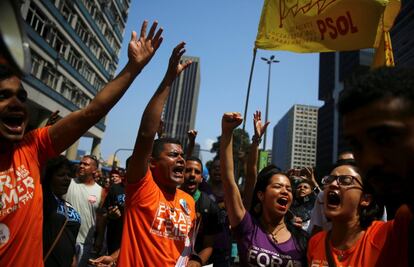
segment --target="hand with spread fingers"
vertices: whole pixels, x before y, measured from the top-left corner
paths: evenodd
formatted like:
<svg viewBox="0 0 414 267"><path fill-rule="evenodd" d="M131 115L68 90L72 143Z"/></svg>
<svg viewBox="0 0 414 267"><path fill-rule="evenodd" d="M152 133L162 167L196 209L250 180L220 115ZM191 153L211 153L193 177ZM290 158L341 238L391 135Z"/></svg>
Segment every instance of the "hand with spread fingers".
<svg viewBox="0 0 414 267"><path fill-rule="evenodd" d="M265 124L262 124L261 116L261 112L257 110L254 114L253 116L254 132L253 140L256 140L257 145L259 144L262 137L266 131L267 128L270 122L265 122Z"/></svg>
<svg viewBox="0 0 414 267"><path fill-rule="evenodd" d="M140 36L138 37L135 31L132 32L131 37L128 48L128 53L129 63L135 64L138 69L142 69L151 59L161 44L163 39L161 35L163 31L162 27L157 30L158 22L156 21L153 23L147 35L146 34L148 23L148 21L144 21L141 28Z"/></svg>
<svg viewBox="0 0 414 267"><path fill-rule="evenodd" d="M265 124L262 124L261 116L261 112L260 111L256 111L253 118L254 125L254 129L255 135L259 136L261 138L265 132L270 122L265 122Z"/></svg>
<svg viewBox="0 0 414 267"><path fill-rule="evenodd" d="M184 62L180 62L182 56L185 52L185 42L180 42L173 50L171 56L169 60L168 70L167 71L164 80L167 84L172 84L173 81L178 77L180 73L188 67L192 62L191 60L188 60Z"/></svg>

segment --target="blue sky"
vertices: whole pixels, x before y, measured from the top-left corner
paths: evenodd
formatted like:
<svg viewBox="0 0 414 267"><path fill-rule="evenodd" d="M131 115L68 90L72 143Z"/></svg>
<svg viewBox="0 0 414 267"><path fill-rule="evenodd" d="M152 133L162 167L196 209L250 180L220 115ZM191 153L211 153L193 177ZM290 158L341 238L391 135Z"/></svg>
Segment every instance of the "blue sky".
<svg viewBox="0 0 414 267"><path fill-rule="evenodd" d="M203 149L209 149L211 143L215 141L220 134L221 116L226 111L238 111L243 114L255 39L263 2L254 0L240 0L234 1L222 0L199 1L195 0L132 0L124 40L120 54L118 71L127 63L127 47L132 29L138 31L144 19L151 21L157 20L164 29L164 41L152 60L137 78L126 94L107 116L105 133L101 146L102 155L105 160L119 148L133 148L142 112L164 75L170 54L174 46L181 41L186 41L186 55L200 57L201 82L196 121L196 128L199 132L196 140ZM255 110L260 109L264 118L266 98L268 65L259 58L274 56L281 62L272 66L269 112L270 129L268 129L267 148L271 148L272 142L273 128L282 116L295 104L305 104L321 106L321 102L317 100L319 64L319 54L298 54L289 52L258 50L253 77L246 126L246 130L252 135L252 117ZM80 148L90 150L91 140L84 138L81 142ZM116 154L122 160L121 167L131 152L125 151ZM214 156L204 151L202 158L204 162Z"/></svg>

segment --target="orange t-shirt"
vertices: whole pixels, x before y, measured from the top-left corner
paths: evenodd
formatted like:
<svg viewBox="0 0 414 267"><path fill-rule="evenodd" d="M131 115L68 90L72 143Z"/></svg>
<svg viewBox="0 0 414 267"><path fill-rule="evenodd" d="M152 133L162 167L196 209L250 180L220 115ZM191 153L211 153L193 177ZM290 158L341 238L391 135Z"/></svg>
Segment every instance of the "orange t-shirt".
<svg viewBox="0 0 414 267"><path fill-rule="evenodd" d="M401 257L408 248L407 244L404 247L404 242L408 244L407 238L408 232L408 226L412 216L408 209L399 209L394 220L386 222L380 221L374 221L364 234L354 245L354 246L346 250L338 250L331 245L331 251L337 267L373 267L377 265L378 260L386 250L384 246L391 236L400 240L401 246L397 245L395 246L394 251L398 250ZM325 239L327 235L326 230L318 233L310 239L307 253L308 265L311 267L328 267L328 264L325 252ZM397 265L394 264L386 266L404 266L406 265ZM338 257L343 258L342 262L338 260Z"/></svg>
<svg viewBox="0 0 414 267"><path fill-rule="evenodd" d="M193 198L178 188L174 196L169 195L161 190L153 179L151 171L148 169L145 177L135 184L128 184L126 188L126 197L124 223L118 266L128 267L151 266L185 266L192 251L193 237L193 230L195 223L195 206Z"/></svg>
<svg viewBox="0 0 414 267"><path fill-rule="evenodd" d="M43 212L43 198L40 180L40 172L41 168L48 158L55 155L48 133L48 128L41 128L30 132L24 136L23 140L14 144L12 151L1 152L0 157L0 203L0 251L0 266L43 266L42 234ZM0 142L0 147L5 144Z"/></svg>

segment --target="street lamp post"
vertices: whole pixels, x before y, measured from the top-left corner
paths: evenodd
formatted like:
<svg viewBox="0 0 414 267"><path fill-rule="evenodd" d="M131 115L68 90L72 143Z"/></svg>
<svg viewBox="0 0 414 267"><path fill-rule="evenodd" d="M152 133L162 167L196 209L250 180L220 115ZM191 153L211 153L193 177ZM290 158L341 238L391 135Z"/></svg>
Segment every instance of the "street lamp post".
<svg viewBox="0 0 414 267"><path fill-rule="evenodd" d="M275 56L273 55L268 59L264 57L261 57L261 59L265 61L269 66L268 71L268 78L267 91L266 102L265 121L266 123L268 120L268 110L269 102L270 86L271 68L271 64L273 63L277 63L281 62L279 60L275 60ZM263 149L265 152L266 148L266 139L267 133L266 131L264 135Z"/></svg>
<svg viewBox="0 0 414 267"><path fill-rule="evenodd" d="M114 153L114 155L112 165L112 169L116 169L117 166L116 161L116 154L121 151L133 151L133 149L125 148L121 148L117 149Z"/></svg>

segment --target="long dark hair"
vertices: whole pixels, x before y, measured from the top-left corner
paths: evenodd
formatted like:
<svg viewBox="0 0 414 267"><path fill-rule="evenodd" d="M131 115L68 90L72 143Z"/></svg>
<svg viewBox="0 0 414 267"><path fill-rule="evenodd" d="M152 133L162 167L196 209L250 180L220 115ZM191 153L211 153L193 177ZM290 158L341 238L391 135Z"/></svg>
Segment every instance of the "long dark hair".
<svg viewBox="0 0 414 267"><path fill-rule="evenodd" d="M257 177L257 181L253 192L253 196L251 204L250 213L257 221L260 217L262 212L261 203L258 197L258 192L265 192L266 188L269 184L270 181L273 176L278 174L286 176L292 185L291 179L275 165L269 165L260 171ZM306 252L308 239L309 237L307 232L296 226L292 222L292 216L285 215L284 220L287 228L293 237L294 241L296 245L302 252ZM291 195L294 197L294 194Z"/></svg>

